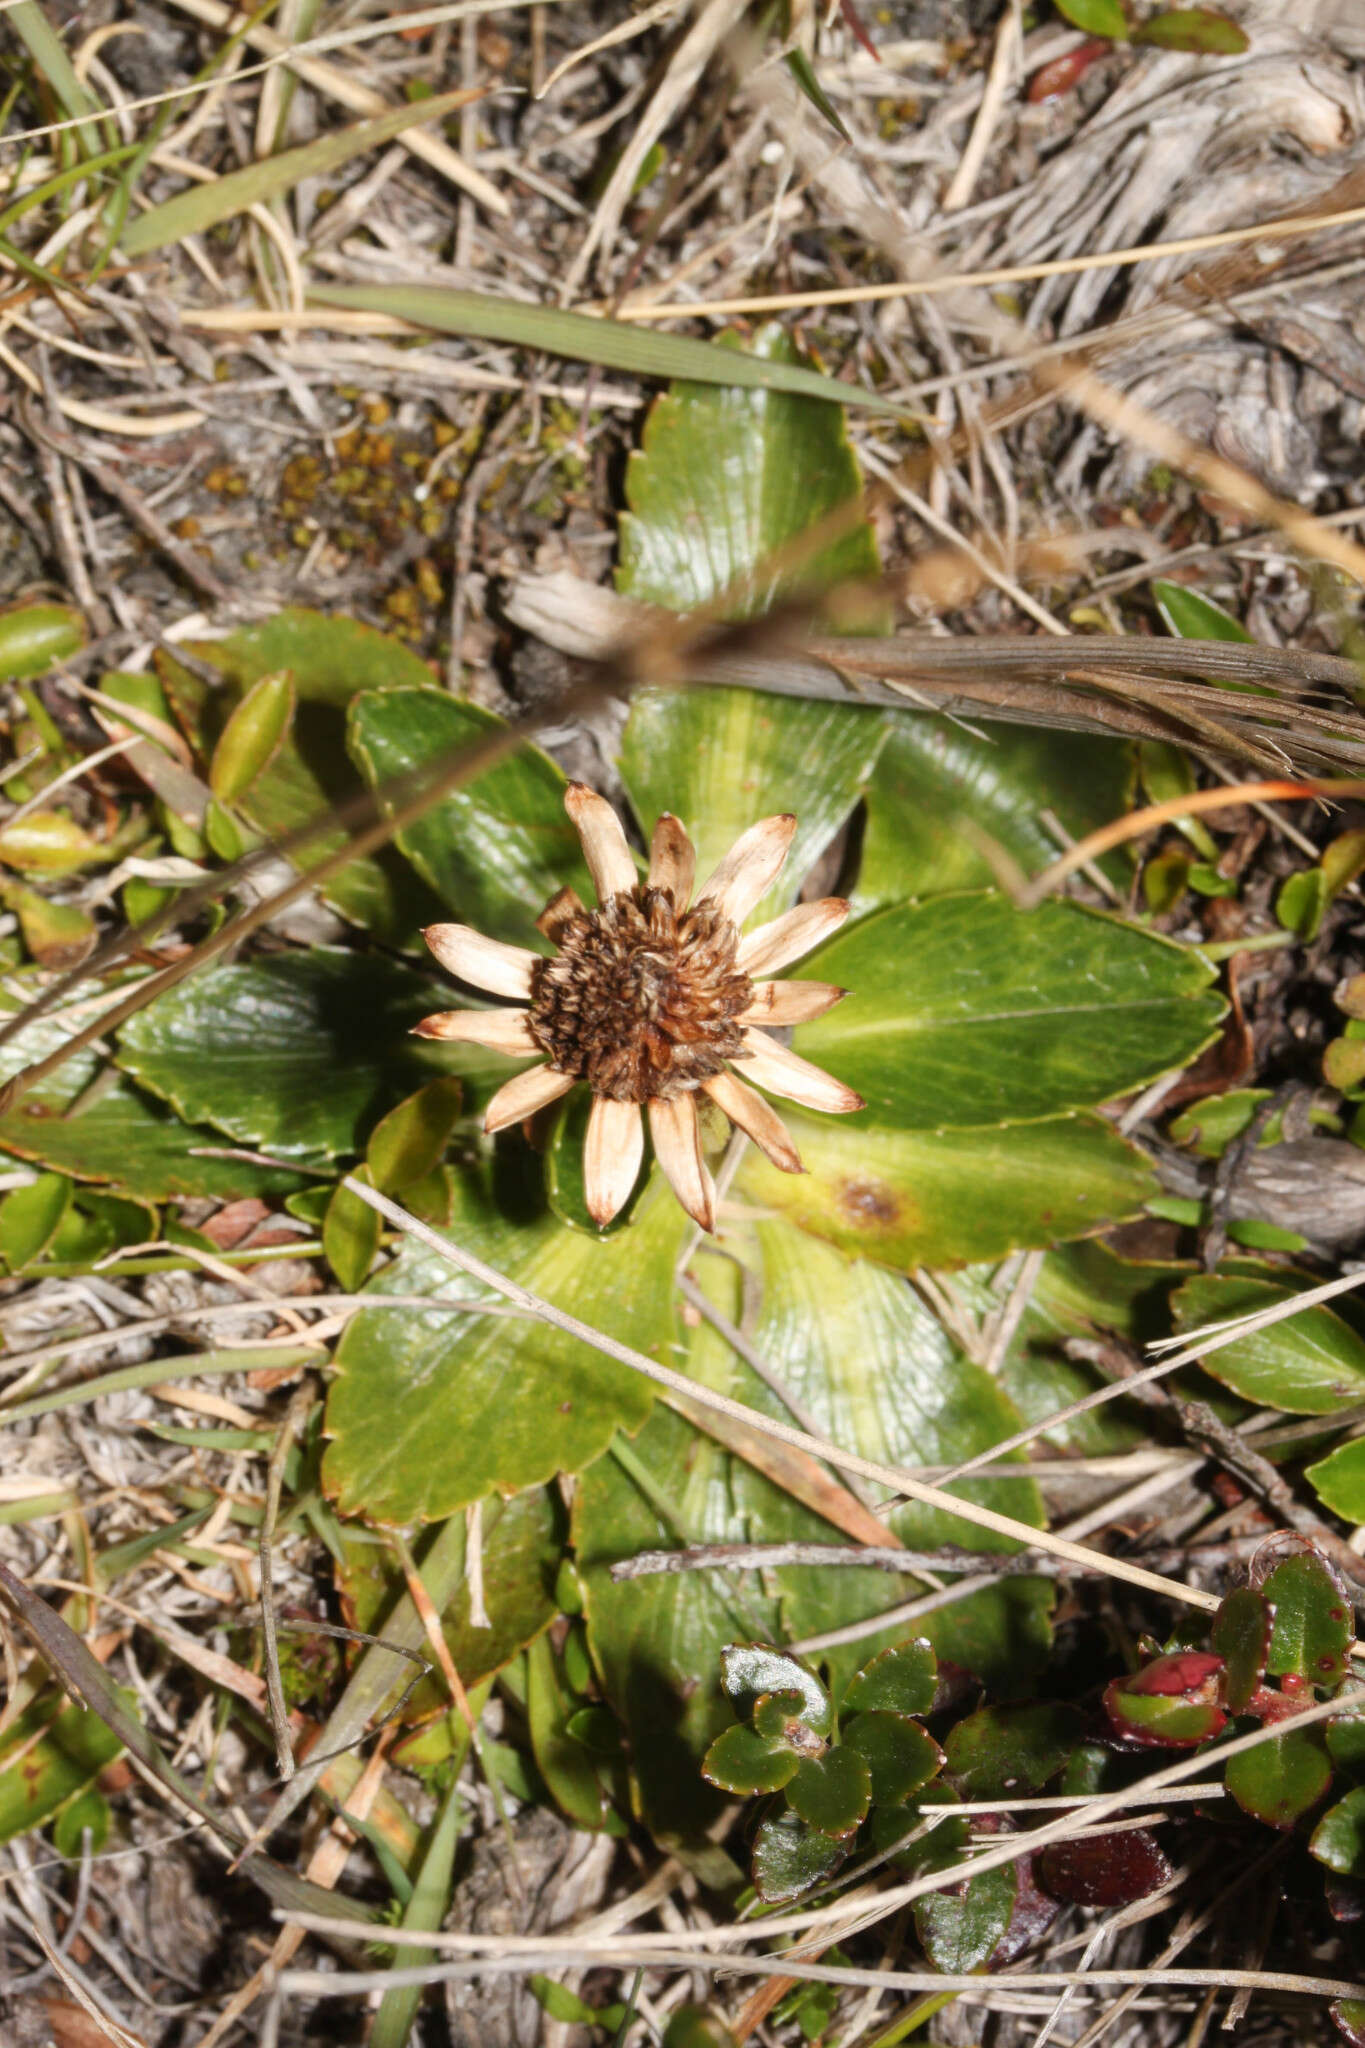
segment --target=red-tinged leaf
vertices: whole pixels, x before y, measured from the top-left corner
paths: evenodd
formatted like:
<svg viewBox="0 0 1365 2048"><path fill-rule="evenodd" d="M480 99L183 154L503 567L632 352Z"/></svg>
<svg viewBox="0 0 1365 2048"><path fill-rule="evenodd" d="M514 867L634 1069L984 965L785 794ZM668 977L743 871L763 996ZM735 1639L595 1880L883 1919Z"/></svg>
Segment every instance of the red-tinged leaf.
<svg viewBox="0 0 1365 2048"><path fill-rule="evenodd" d="M1089 1839L1051 1844L1040 1853L1039 1874L1045 1889L1060 1901L1090 1907L1112 1909L1128 1905L1161 1889L1172 1877L1172 1868L1154 1836L1144 1828Z"/></svg>
<svg viewBox="0 0 1365 2048"><path fill-rule="evenodd" d="M796 1772L799 1759L791 1749L771 1744L746 1725L738 1724L723 1731L708 1748L701 1767L703 1777L721 1790L741 1796L775 1792L787 1785Z"/></svg>
<svg viewBox="0 0 1365 2048"><path fill-rule="evenodd" d="M851 1838L866 1816L871 1803L871 1775L867 1762L856 1750L845 1746L833 1749L821 1758L801 1758L786 1790L791 1811L810 1826L836 1839Z"/></svg>
<svg viewBox="0 0 1365 2048"><path fill-rule="evenodd" d="M1077 48L1042 66L1031 76L1026 91L1026 99L1031 104L1038 104L1072 91L1096 60L1110 52L1112 44L1104 39L1092 38Z"/></svg>
<svg viewBox="0 0 1365 2048"><path fill-rule="evenodd" d="M1205 55L1241 55L1251 47L1245 32L1223 14L1204 8L1170 10L1148 21L1132 33L1132 42L1173 50Z"/></svg>
<svg viewBox="0 0 1365 2048"><path fill-rule="evenodd" d="M1211 1638L1214 1650L1223 1658L1222 1697L1230 1712L1243 1713L1264 1678L1271 1637L1272 1612L1267 1598L1249 1586L1237 1589L1223 1600L1215 1616Z"/></svg>
<svg viewBox="0 0 1365 2048"><path fill-rule="evenodd" d="M833 1717L829 1696L814 1673L798 1659L766 1644L729 1644L722 1652L722 1681L727 1694L739 1712L747 1712L764 1695L787 1691L796 1692L802 1700L801 1717L821 1736L832 1733Z"/></svg>
<svg viewBox="0 0 1365 2048"><path fill-rule="evenodd" d="M1014 1867L1016 1874L1015 1901L1009 1922L996 1948L988 1959L987 1967L994 1970L1004 1968L1039 1941L1056 1918L1060 1908L1057 1900L1040 1888L1035 1878L1036 1859L1030 1854L1020 1858Z"/></svg>
<svg viewBox="0 0 1365 2048"><path fill-rule="evenodd" d="M1177 1652L1157 1658L1121 1683L1125 1691L1142 1695L1182 1695L1190 1698L1211 1699L1213 1694L1210 1682L1222 1671L1224 1660L1220 1655L1190 1650Z"/></svg>
<svg viewBox="0 0 1365 2048"><path fill-rule="evenodd" d="M1115 1680L1105 1689L1104 1708L1116 1733L1128 1741L1145 1746L1192 1750L1218 1734L1226 1724L1226 1715L1216 1703L1191 1701L1182 1695L1140 1694L1131 1690L1128 1681Z"/></svg>
<svg viewBox="0 0 1365 2048"><path fill-rule="evenodd" d="M1324 1877L1324 1902L1333 1920L1343 1925L1354 1925L1365 1920L1365 1882L1344 1879L1329 1873Z"/></svg>
<svg viewBox="0 0 1365 2048"><path fill-rule="evenodd" d="M1313 1702L1305 1685L1296 1680L1292 1691L1282 1691L1266 1687L1258 1687L1249 1697L1241 1711L1265 1724L1269 1724L1292 1720ZM1286 1687L1291 1681L1285 1680Z"/></svg>
<svg viewBox="0 0 1365 2048"><path fill-rule="evenodd" d="M1307 1546L1282 1561L1263 1580L1261 1589L1273 1610L1273 1623L1266 1668L1269 1674L1282 1679L1282 1691L1292 1691L1291 1681L1331 1694L1346 1678L1347 1652L1352 1635L1350 1602L1336 1574L1319 1552Z"/></svg>
<svg viewBox="0 0 1365 2048"><path fill-rule="evenodd" d="M918 1640L892 1646L878 1654L859 1670L850 1681L842 1701L844 1712L862 1712L875 1709L910 1715L920 1715L933 1708L938 1679L938 1668L934 1652L928 1641Z"/></svg>
<svg viewBox="0 0 1365 2048"><path fill-rule="evenodd" d="M944 1763L943 1752L919 1722L908 1716L883 1710L873 1710L858 1714L844 1730L844 1745L862 1755L871 1773L872 1799L879 1806L899 1804L937 1775Z"/></svg>
<svg viewBox="0 0 1365 2048"><path fill-rule="evenodd" d="M1258 1747L1230 1757L1224 1776L1228 1791L1245 1813L1274 1827L1287 1831L1326 1794L1333 1774L1319 1728L1312 1728L1280 1734Z"/></svg>
<svg viewBox="0 0 1365 2048"><path fill-rule="evenodd" d="M1365 2000L1337 2000L1330 2006L1329 2013L1335 2027L1352 2048L1365 2048Z"/></svg>
<svg viewBox="0 0 1365 2048"><path fill-rule="evenodd" d="M759 1828L755 1840L752 1868L753 1881L760 1897L767 1903L779 1903L794 1899L833 1873L847 1857L846 1844L806 1825L795 1814L787 1813L766 1819Z"/></svg>

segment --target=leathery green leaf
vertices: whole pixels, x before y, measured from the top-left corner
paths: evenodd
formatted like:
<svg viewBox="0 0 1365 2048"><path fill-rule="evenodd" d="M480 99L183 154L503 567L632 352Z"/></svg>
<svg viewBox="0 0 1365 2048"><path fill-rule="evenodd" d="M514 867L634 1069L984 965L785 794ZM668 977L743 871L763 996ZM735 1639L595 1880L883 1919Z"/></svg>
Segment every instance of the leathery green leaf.
<svg viewBox="0 0 1365 2048"><path fill-rule="evenodd" d="M1365 1343L1329 1306L1311 1306L1209 1353L1202 1367L1243 1399L1295 1413L1327 1415L1365 1399ZM1194 1275L1175 1292L1172 1303L1177 1329L1189 1332L1291 1301L1297 1290L1278 1281L1215 1275Z"/></svg>
<svg viewBox="0 0 1365 2048"><path fill-rule="evenodd" d="M81 1180L112 1183L135 1196L154 1201L178 1196L215 1195L224 1199L296 1188L298 1178L286 1169L263 1168L250 1162L201 1157L199 1147L222 1147L222 1135L207 1127L183 1124L166 1105L111 1070L103 1057L89 1049L73 1056L0 1118L0 1150L47 1165ZM72 1023L47 1017L27 1027L0 1048L0 1082L61 1047L71 1035Z"/></svg>
<svg viewBox="0 0 1365 2048"><path fill-rule="evenodd" d="M1085 1735L1085 1719L1075 1707L1050 1701L983 1707L956 1724L947 1736L945 1765L965 1799L984 1798L1020 1791L1038 1791L1064 1767Z"/></svg>
<svg viewBox="0 0 1365 2048"><path fill-rule="evenodd" d="M1309 1846L1314 1857L1342 1876L1365 1875L1365 1787L1356 1787L1349 1791L1326 1812L1316 1827Z"/></svg>
<svg viewBox="0 0 1365 2048"><path fill-rule="evenodd" d="M55 661L68 659L77 654L86 643L87 629L83 616L71 606L48 604L23 604L0 611L0 682L21 681L45 674Z"/></svg>
<svg viewBox="0 0 1365 2048"><path fill-rule="evenodd" d="M847 1844L809 1825L793 1812L785 1812L765 1818L754 1837L753 1880L760 1897L769 1904L792 1900L834 1872L847 1856Z"/></svg>
<svg viewBox="0 0 1365 2048"><path fill-rule="evenodd" d="M1224 1005L1208 987L1213 971L1200 957L1112 918L1053 901L1026 915L998 895L983 893L939 898L878 913L837 936L803 970L851 991L836 1010L796 1031L794 1042L800 1053L836 1073L867 1099L866 1122L919 1130L1041 1118L1127 1093L1191 1058L1207 1043Z"/></svg>
<svg viewBox="0 0 1365 2048"><path fill-rule="evenodd" d="M495 1495L483 1503L479 1546L488 1625L475 1627L471 1621L470 1579L467 1567L452 1573L453 1589L440 1609L442 1631L456 1668L468 1689L494 1674L546 1627L557 1611L553 1584L563 1545L565 1515L551 1488L535 1488L506 1499ZM342 1527L343 1560L338 1575L349 1624L359 1630L384 1635L386 1617L404 1591L404 1580L392 1548L380 1541L364 1540L351 1527ZM403 1719L420 1724L448 1706L448 1691L439 1672L422 1678L403 1707ZM468 1533L463 1512L441 1533L462 1563L468 1559Z"/></svg>
<svg viewBox="0 0 1365 2048"><path fill-rule="evenodd" d="M781 1110L807 1170L800 1176L781 1173L755 1152L748 1153L736 1181L743 1194L844 1250L908 1270L918 1266L937 1268L1000 1257L1016 1247L1047 1247L1133 1217L1158 1188L1143 1156L1098 1119L1075 1117L972 1131L901 1130L795 1113Z"/></svg>
<svg viewBox="0 0 1365 2048"><path fill-rule="evenodd" d="M1265 1596L1248 1586L1236 1589L1224 1598L1215 1616L1211 1636L1211 1648L1226 1661L1222 1682L1224 1700L1232 1713L1242 1713L1264 1677L1271 1636L1272 1613Z"/></svg>
<svg viewBox="0 0 1365 2048"><path fill-rule="evenodd" d="M382 1228L381 1219L376 1211L343 1184L338 1184L332 1193L322 1225L322 1241L325 1254L339 1285L344 1292L353 1293L362 1287L378 1252ZM362 1166L356 1170L355 1179L371 1185L368 1169Z"/></svg>
<svg viewBox="0 0 1365 2048"><path fill-rule="evenodd" d="M1285 1692L1312 1687L1328 1693L1336 1691L1346 1676L1348 1647L1352 1636L1350 1605L1330 1566L1317 1551L1307 1546L1290 1554L1269 1573L1260 1587L1274 1614L1266 1667L1269 1674L1280 1678Z"/></svg>
<svg viewBox="0 0 1365 2048"><path fill-rule="evenodd" d="M635 697L621 744L622 782L647 835L664 809L679 816L697 846L699 883L747 827L765 815L791 811L798 822L784 871L753 913L754 923L788 908L813 863L846 821L873 770L886 731L879 713L737 689L714 689L689 692L645 691Z"/></svg>
<svg viewBox="0 0 1365 2048"><path fill-rule="evenodd" d="M375 1186L388 1193L399 1193L433 1174L443 1158L462 1107L463 1086L455 1076L440 1076L426 1083L380 1119L370 1135L366 1151L367 1164Z"/></svg>
<svg viewBox="0 0 1365 2048"><path fill-rule="evenodd" d="M990 885L996 878L986 854L997 847L1030 873L1055 860L1059 846L1041 816L1050 810L1067 833L1076 839L1121 814L1130 800L1134 779L1133 751L1126 743L1060 732L1035 732L1012 726L986 725L979 735L950 720L921 714L887 714L887 737L868 786L860 864L852 898L856 915L913 898ZM1123 874L1121 857L1111 856L1100 864L1117 878Z"/></svg>
<svg viewBox="0 0 1365 2048"><path fill-rule="evenodd" d="M641 446L630 458L625 485L629 510L622 515L619 589L630 597L684 612L724 597L731 616L764 613L784 593L877 574L878 564L871 528L859 511L860 481L840 405L821 405L774 390L737 390L682 382L654 402L647 419ZM845 509L850 516L846 529L826 541L796 570L783 556L797 537ZM794 351L782 328L774 322L756 334L751 354L760 361L794 365ZM726 336L716 349L739 353L736 337Z"/></svg>
<svg viewBox="0 0 1365 2048"><path fill-rule="evenodd" d="M540 749L524 744L470 782L451 791L395 840L427 885L460 920L515 943L545 947L533 920L566 883L593 901L578 836L564 811L565 776ZM400 687L361 692L351 703L347 731L349 751L370 787L381 791L385 781L433 763L459 746L505 730L505 720L436 688Z"/></svg>
<svg viewBox="0 0 1365 2048"><path fill-rule="evenodd" d="M459 1314L448 1304L497 1299L425 1249L411 1244L370 1286L376 1304L353 1317L339 1346L326 1420L331 1440L324 1462L324 1482L342 1510L396 1523L443 1517L496 1489L507 1493L540 1484L559 1472L578 1470L599 1456L617 1428L638 1429L652 1404L648 1381L539 1321ZM525 1172L526 1161L514 1155L500 1163L501 1181L472 1168L458 1177L451 1234L458 1242L544 1298L638 1349L662 1358L673 1336L671 1272L686 1219L658 1177L641 1201L631 1231L597 1244L549 1215ZM431 1308L385 1308L382 1296L390 1292L431 1296Z"/></svg>
<svg viewBox="0 0 1365 2048"><path fill-rule="evenodd" d="M954 1464L983 1450L1018 1428L1018 1413L985 1372L963 1356L901 1278L864 1262L852 1262L777 1218L758 1225L756 1269L762 1280L762 1307L752 1336L755 1346L829 1439L872 1460L890 1464ZM918 1631L936 1652L1010 1692L1026 1685L1047 1645L1051 1587L1040 1580L1010 1579L927 1616ZM809 1569L789 1573L788 1629L811 1635L909 1597L893 1579L871 1589L848 1586L852 1573ZM888 1517L896 1536L917 1548L952 1542L977 1551L1009 1546L947 1512L906 1503ZM1036 1527L1042 1520L1041 1496L1028 1478L960 1481L960 1494ZM881 1645L875 1638L831 1655L831 1669L840 1684Z"/></svg>
<svg viewBox="0 0 1365 2048"><path fill-rule="evenodd" d="M1365 1438L1354 1438L1307 1468L1306 1475L1325 1504L1347 1521L1357 1524L1365 1523Z"/></svg>
<svg viewBox="0 0 1365 2048"><path fill-rule="evenodd" d="M807 1627L809 1602L793 1615L783 1598L804 1593L803 1581L841 1581L845 1594L839 1618L851 1621L912 1590L915 1582L890 1577L875 1589L854 1583L877 1575L852 1570L841 1573L669 1573L614 1581L609 1567L639 1551L686 1542L832 1540L828 1523L661 1404L631 1446L631 1469L611 1454L582 1474L574 1491L573 1530L592 1654L606 1695L629 1730L638 1810L657 1837L698 1841L723 1804L698 1781L698 1765L712 1739L732 1724L735 1711L722 1686L722 1659L742 1646L749 1654L742 1669L761 1689L798 1690L817 1715L828 1710L822 1689L804 1669L765 1647ZM708 1322L691 1329L685 1366L691 1378L768 1413L787 1413ZM697 1282L725 1315L736 1321L742 1313L741 1274L729 1261L699 1260Z"/></svg>
<svg viewBox="0 0 1365 2048"><path fill-rule="evenodd" d="M317 948L209 970L174 987L128 1021L119 1036L118 1062L142 1084L169 1100L185 1120L211 1122L243 1144L287 1156L331 1156L360 1150L369 1126L413 1083L443 1063L439 1052L408 1036L412 1025L432 1009L434 984L403 966L338 949Z"/></svg>

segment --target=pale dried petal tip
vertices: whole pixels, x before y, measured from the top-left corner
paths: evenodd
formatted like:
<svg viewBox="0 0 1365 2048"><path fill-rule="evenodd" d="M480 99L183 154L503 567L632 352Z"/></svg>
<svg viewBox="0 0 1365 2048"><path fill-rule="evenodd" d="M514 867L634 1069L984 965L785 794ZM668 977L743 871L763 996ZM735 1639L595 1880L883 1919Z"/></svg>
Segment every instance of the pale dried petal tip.
<svg viewBox="0 0 1365 2048"><path fill-rule="evenodd" d="M741 925L778 876L787 857L798 822L793 814L778 814L758 821L740 836L697 894L697 903L709 902L736 927Z"/></svg>
<svg viewBox="0 0 1365 2048"><path fill-rule="evenodd" d="M412 1034L427 1039L449 1042L471 1043L499 1053L528 1056L541 1050L530 1031L525 1009L491 1009L487 1010L453 1010L429 1015L412 1028Z"/></svg>
<svg viewBox="0 0 1365 2048"><path fill-rule="evenodd" d="M704 1090L731 1121L757 1144L774 1165L784 1172L797 1173L804 1171L797 1149L779 1115L764 1098L728 1070L703 1083Z"/></svg>
<svg viewBox="0 0 1365 2048"><path fill-rule="evenodd" d="M539 957L526 949L495 941L464 925L443 922L425 928L422 936L436 960L459 980L490 993L513 998L529 999L532 991L532 977Z"/></svg>
<svg viewBox="0 0 1365 2048"><path fill-rule="evenodd" d="M680 821L669 812L660 816L653 835L647 881L649 887L668 890L677 909L686 907L695 877L695 849Z"/></svg>
<svg viewBox="0 0 1365 2048"><path fill-rule="evenodd" d="M650 1131L657 1159L682 1207L704 1230L713 1231L715 1218L715 1188L702 1153L699 1125L694 1095L690 1093L665 1101L651 1099L648 1104Z"/></svg>
<svg viewBox="0 0 1365 2048"><path fill-rule="evenodd" d="M584 1147L585 1202L591 1218L602 1227L610 1223L624 1206L634 1188L642 1163L644 1143L643 1119L638 1104L597 1096L592 1103Z"/></svg>
<svg viewBox="0 0 1365 2048"><path fill-rule="evenodd" d="M807 1107L829 1113L849 1113L865 1108L864 1099L849 1087L760 1030L748 1026L743 1033L743 1071L747 1079L766 1090Z"/></svg>
<svg viewBox="0 0 1365 2048"><path fill-rule="evenodd" d="M801 957L839 929L849 915L851 906L846 900L832 897L801 904L779 917L758 927L741 940L737 960L738 970L754 978L774 974Z"/></svg>
<svg viewBox="0 0 1365 2048"><path fill-rule="evenodd" d="M741 1023L767 1024L788 1026L812 1020L824 1014L838 1003L848 991L844 988L817 981L793 980L757 984L753 990L753 1002L740 1018Z"/></svg>
<svg viewBox="0 0 1365 2048"><path fill-rule="evenodd" d="M620 821L611 805L583 783L571 782L565 791L565 808L580 836L586 861L601 904L605 906L616 895L633 891L637 882L637 870Z"/></svg>
<svg viewBox="0 0 1365 2048"><path fill-rule="evenodd" d="M540 1064L515 1076L501 1087L490 1100L485 1114L484 1131L490 1134L531 1117L538 1111L561 1097L575 1084L575 1077Z"/></svg>

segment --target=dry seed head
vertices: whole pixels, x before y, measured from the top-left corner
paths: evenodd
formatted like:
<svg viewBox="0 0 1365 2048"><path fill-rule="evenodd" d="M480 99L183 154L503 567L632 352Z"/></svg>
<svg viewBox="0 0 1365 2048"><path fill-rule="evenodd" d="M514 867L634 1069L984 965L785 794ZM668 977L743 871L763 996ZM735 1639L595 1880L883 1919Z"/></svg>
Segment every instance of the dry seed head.
<svg viewBox="0 0 1365 2048"><path fill-rule="evenodd" d="M753 983L736 965L739 936L735 926L706 902L679 913L670 890L646 887L616 894L599 910L574 909L556 928L557 956L537 963L527 1022L555 1071L586 1080L595 1094L631 1103L674 1099L723 1071L724 1062L746 1057L739 1018L753 1000Z"/></svg>

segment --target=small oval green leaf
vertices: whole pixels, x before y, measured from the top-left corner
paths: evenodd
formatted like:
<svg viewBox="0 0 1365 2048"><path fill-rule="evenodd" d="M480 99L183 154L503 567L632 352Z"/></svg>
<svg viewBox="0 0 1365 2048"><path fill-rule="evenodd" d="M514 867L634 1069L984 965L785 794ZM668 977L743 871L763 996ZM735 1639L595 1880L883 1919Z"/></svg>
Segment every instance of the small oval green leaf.
<svg viewBox="0 0 1365 2048"><path fill-rule="evenodd" d="M14 1190L0 1201L0 1255L11 1273L20 1272L43 1255L56 1236L69 1209L72 1196L72 1182L62 1174L44 1172L28 1185Z"/></svg>
<svg viewBox="0 0 1365 2048"><path fill-rule="evenodd" d="M325 1254L340 1286L347 1294L359 1291L368 1275L379 1247L382 1224L377 1212L342 1184L338 1184L329 1202L322 1226L322 1241ZM356 1170L355 1178L369 1184L369 1170L363 1167Z"/></svg>
<svg viewBox="0 0 1365 2048"><path fill-rule="evenodd" d="M1365 1878L1365 1787L1355 1787L1329 1809L1317 1825L1309 1844L1311 1854L1338 1874Z"/></svg>
<svg viewBox="0 0 1365 2048"><path fill-rule="evenodd" d="M854 1749L839 1746L820 1758L801 1758L786 1790L791 1809L807 1824L836 1839L853 1835L867 1814L871 1801L871 1775L867 1760Z"/></svg>
<svg viewBox="0 0 1365 2048"><path fill-rule="evenodd" d="M796 1773L800 1760L794 1751L769 1741L745 1724L738 1724L722 1732L709 1747L701 1767L705 1780L722 1790L741 1796L770 1793L787 1786Z"/></svg>
<svg viewBox="0 0 1365 2048"><path fill-rule="evenodd" d="M761 1824L755 1839L752 1870L754 1883L760 1897L767 1903L779 1903L795 1898L832 1874L846 1858L847 1844L802 1822L796 1814L788 1813L768 1818Z"/></svg>
<svg viewBox="0 0 1365 2048"><path fill-rule="evenodd" d="M1087 34L1122 41L1128 37L1128 25L1126 15L1119 0L1056 0L1058 12L1075 27Z"/></svg>
<svg viewBox="0 0 1365 2048"><path fill-rule="evenodd" d="M71 606L44 604L24 604L0 611L0 682L22 681L44 675L56 661L71 658L85 646L88 632L82 615Z"/></svg>
<svg viewBox="0 0 1365 2048"><path fill-rule="evenodd" d="M297 704L293 679L285 670L261 676L246 692L232 713L214 750L209 771L210 787L222 803L232 803L242 799L275 758L288 734Z"/></svg>
<svg viewBox="0 0 1365 2048"><path fill-rule="evenodd" d="M370 1135L365 1155L374 1187L394 1195L433 1174L443 1158L462 1106L463 1091L461 1082L453 1076L440 1076L425 1084L384 1116Z"/></svg>
<svg viewBox="0 0 1365 2048"><path fill-rule="evenodd" d="M932 1707L937 1684L937 1660L930 1644L922 1639L891 1646L865 1664L850 1681L842 1702L845 1713L880 1709L907 1715L924 1714Z"/></svg>
<svg viewBox="0 0 1365 2048"><path fill-rule="evenodd" d="M728 1644L721 1657L723 1688L741 1713L765 1694L790 1691L801 1697L801 1716L816 1733L827 1737L833 1729L833 1715L828 1694L810 1669L795 1657L765 1644Z"/></svg>
<svg viewBox="0 0 1365 2048"><path fill-rule="evenodd" d="M1288 1829L1323 1797L1331 1781L1331 1767L1319 1729L1289 1730L1230 1758L1224 1776L1228 1791L1244 1812L1278 1829Z"/></svg>
<svg viewBox="0 0 1365 2048"><path fill-rule="evenodd" d="M943 1751L917 1720L903 1714L881 1710L859 1713L844 1731L844 1746L862 1755L871 1775L872 1800L879 1806L899 1804L930 1781L944 1765Z"/></svg>
<svg viewBox="0 0 1365 2048"><path fill-rule="evenodd" d="M1244 31L1225 16L1206 8L1172 10L1151 19L1134 32L1132 40L1136 43L1195 54L1218 55L1241 55L1250 48L1249 41Z"/></svg>

